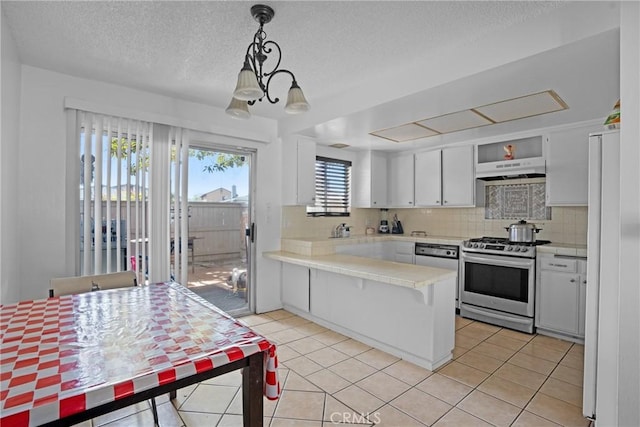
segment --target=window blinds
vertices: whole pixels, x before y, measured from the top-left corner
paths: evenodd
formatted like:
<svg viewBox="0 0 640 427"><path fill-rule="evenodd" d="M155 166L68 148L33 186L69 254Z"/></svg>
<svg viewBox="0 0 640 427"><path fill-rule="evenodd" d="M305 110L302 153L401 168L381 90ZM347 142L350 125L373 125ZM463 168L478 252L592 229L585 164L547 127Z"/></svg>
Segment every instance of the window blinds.
<svg viewBox="0 0 640 427"><path fill-rule="evenodd" d="M174 241L174 260L172 274L174 279L185 285L188 281L188 222L190 213L188 207L188 170L189 144L188 131L180 128L172 128L170 133L171 149L171 192L171 216L170 233L173 237Z"/></svg>
<svg viewBox="0 0 640 427"><path fill-rule="evenodd" d="M85 275L134 269L143 274L147 271L149 238L148 231L149 157L149 149L152 138L152 127L151 123L79 111L80 177L80 274Z"/></svg>
<svg viewBox="0 0 640 427"><path fill-rule="evenodd" d="M316 201L315 206L307 207L307 213L312 216L349 216L350 206L350 182L351 162L348 161L317 156L315 164L315 191Z"/></svg>

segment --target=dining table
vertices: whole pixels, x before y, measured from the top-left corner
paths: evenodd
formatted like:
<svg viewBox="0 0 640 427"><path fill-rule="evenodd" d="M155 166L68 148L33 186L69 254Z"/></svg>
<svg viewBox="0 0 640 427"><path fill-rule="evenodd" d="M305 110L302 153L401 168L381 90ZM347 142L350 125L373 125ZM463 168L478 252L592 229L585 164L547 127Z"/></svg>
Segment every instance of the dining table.
<svg viewBox="0 0 640 427"><path fill-rule="evenodd" d="M9 427L36 426L69 426L157 396L169 393L174 398L178 389L236 370L242 369L243 422L245 426L261 426L263 422L263 396L273 400L279 398L280 388L277 373L277 357L275 344L176 282L164 282L147 285L99 291L0 305L0 425Z"/></svg>

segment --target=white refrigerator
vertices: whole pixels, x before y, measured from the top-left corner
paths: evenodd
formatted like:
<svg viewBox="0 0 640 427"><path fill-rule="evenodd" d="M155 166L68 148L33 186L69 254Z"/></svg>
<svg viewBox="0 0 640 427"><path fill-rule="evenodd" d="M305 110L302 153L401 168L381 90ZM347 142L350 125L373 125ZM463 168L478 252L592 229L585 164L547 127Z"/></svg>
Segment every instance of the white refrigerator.
<svg viewBox="0 0 640 427"><path fill-rule="evenodd" d="M589 173L587 281L586 300L583 405L583 414L589 418L597 418L599 413L603 415L616 405L617 396L613 393L597 393L598 389L617 390L617 375L609 375L617 370L617 359L614 347L607 344L618 331L618 315L619 273L618 264L619 256L620 210L620 179L619 166L620 162L619 131L608 131L589 135Z"/></svg>

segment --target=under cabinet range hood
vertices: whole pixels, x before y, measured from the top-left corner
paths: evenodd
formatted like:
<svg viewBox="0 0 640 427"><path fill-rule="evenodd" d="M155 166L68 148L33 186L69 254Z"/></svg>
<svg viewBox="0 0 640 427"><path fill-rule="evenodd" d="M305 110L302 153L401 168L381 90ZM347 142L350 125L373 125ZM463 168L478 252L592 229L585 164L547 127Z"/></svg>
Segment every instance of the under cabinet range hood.
<svg viewBox="0 0 640 427"><path fill-rule="evenodd" d="M541 177L545 176L546 170L546 163L544 157L532 157L519 159L479 163L476 164L476 178L487 181L494 180L522 178L528 178Z"/></svg>

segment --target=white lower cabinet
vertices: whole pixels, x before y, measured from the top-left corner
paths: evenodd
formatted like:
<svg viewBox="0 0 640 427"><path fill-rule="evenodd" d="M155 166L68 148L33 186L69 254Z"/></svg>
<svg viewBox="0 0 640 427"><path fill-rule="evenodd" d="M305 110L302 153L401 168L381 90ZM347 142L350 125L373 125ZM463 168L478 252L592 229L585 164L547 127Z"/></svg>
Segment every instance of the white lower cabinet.
<svg viewBox="0 0 640 427"><path fill-rule="evenodd" d="M539 333L549 333L553 335L560 335L579 340L584 340L584 334L586 293L586 263L584 259L556 256L549 254L542 254L537 258L538 270L536 296L536 327Z"/></svg>
<svg viewBox="0 0 640 427"><path fill-rule="evenodd" d="M415 254L414 250L415 244L412 242L405 242L395 241L394 246L395 252L394 261L403 263L414 264L415 262Z"/></svg>
<svg viewBox="0 0 640 427"><path fill-rule="evenodd" d="M282 281L281 298L284 305L293 307L306 312L310 311L310 268L288 263L281 263L282 267Z"/></svg>

